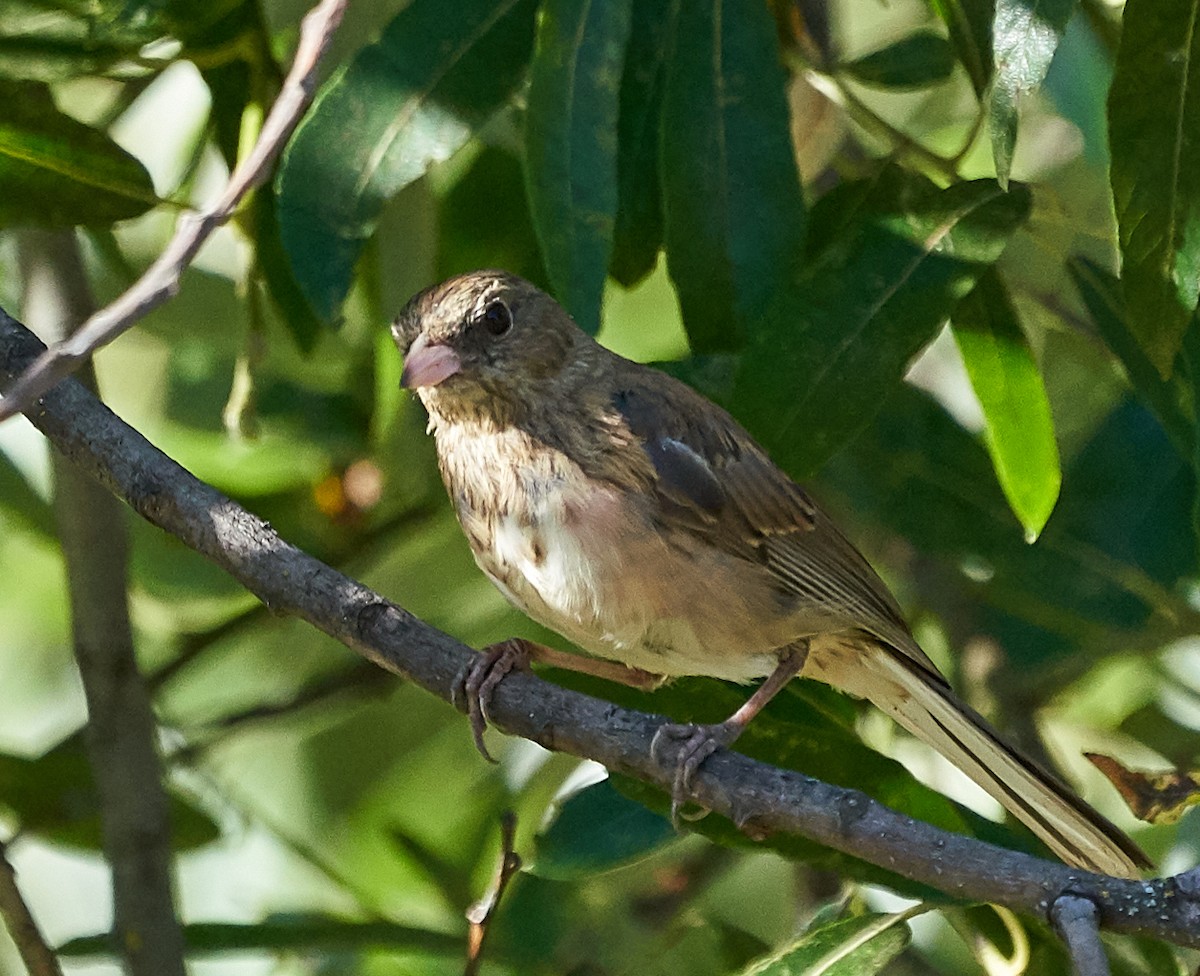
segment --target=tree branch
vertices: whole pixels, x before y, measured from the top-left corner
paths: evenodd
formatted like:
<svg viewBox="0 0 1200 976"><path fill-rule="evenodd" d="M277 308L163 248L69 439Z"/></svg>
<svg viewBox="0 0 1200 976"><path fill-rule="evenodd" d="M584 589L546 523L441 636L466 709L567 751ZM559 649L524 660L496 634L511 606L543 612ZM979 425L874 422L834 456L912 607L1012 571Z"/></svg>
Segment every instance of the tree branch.
<svg viewBox="0 0 1200 976"><path fill-rule="evenodd" d="M0 915L30 976L63 976L57 957L46 942L17 886L15 872L6 855L5 845L0 842Z"/></svg>
<svg viewBox="0 0 1200 976"><path fill-rule="evenodd" d="M217 563L273 609L305 620L382 667L400 675L445 700L473 651L391 602L284 541L266 523L194 477L147 442L71 379L52 391L28 417L59 450L152 522ZM1066 893L1086 898L1096 906L1101 928L1200 947L1200 884L1187 884L1188 875L1145 882L1105 877L956 835L894 812L859 792L836 787L721 750L708 759L696 777L695 799L753 834L788 832L863 859L967 901L988 901L1048 920L1053 903ZM529 673L515 672L498 686L489 711L497 727L552 749L596 760L612 770L670 790L674 771L653 761L649 745L666 719L626 709L550 684ZM0 313L0 382L20 371L40 353L40 344L17 323Z"/></svg>
<svg viewBox="0 0 1200 976"><path fill-rule="evenodd" d="M125 293L91 316L70 338L57 342L26 367L0 406L0 422L28 408L56 382L73 371L98 349L117 338L143 316L177 294L181 276L212 232L229 220L247 193L267 178L275 160L309 104L316 89L318 67L341 20L348 0L321 0L301 21L300 37L293 62L252 150L236 167L219 199L203 212L184 214L163 252Z"/></svg>
<svg viewBox="0 0 1200 976"><path fill-rule="evenodd" d="M128 542L125 512L113 497L77 467L56 453L53 457L55 517L67 572L74 652L86 698L88 714L87 739L90 764L99 794L105 855L111 868L114 903L113 932L130 976L182 976L184 972L184 935L174 906L169 808L157 746L157 727L148 690L138 669L129 614L127 587ZM27 312L47 334L65 337L93 308L73 231L26 231L17 240Z"/></svg>
<svg viewBox="0 0 1200 976"><path fill-rule="evenodd" d="M1100 938L1097 907L1089 899L1071 894L1064 894L1055 900L1051 908L1051 916L1054 926L1067 946L1073 965L1075 976L1110 976L1111 971Z"/></svg>

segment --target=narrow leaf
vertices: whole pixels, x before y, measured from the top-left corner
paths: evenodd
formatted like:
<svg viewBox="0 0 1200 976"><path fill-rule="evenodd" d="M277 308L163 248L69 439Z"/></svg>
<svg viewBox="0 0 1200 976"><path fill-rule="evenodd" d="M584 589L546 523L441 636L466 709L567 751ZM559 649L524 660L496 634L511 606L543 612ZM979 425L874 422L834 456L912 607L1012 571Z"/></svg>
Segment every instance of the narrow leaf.
<svg viewBox="0 0 1200 976"><path fill-rule="evenodd" d="M1108 102L1111 158L1110 177L1120 233L1123 285L1129 324L1136 339L1160 374L1169 377L1200 293L1200 28L1200 0L1130 0L1124 11L1122 35Z"/></svg>
<svg viewBox="0 0 1200 976"><path fill-rule="evenodd" d="M704 353L737 349L773 297L790 283L798 268L804 236L805 210L790 138L784 71L779 60L775 26L766 3L727 5L724 0L708 3L678 3L673 50L664 94L662 168L668 270L676 286L693 352Z"/></svg>
<svg viewBox="0 0 1200 976"><path fill-rule="evenodd" d="M414 0L389 23L379 40L361 50L347 69L327 82L312 109L297 130L284 154L277 180L281 236L301 288L319 316L333 319L348 291L355 263L366 240L373 234L384 201L439 162L448 159L509 99L525 70L533 40L535 0L463 0L450 15L441 0Z"/></svg>
<svg viewBox="0 0 1200 976"><path fill-rule="evenodd" d="M0 226L27 223L56 227L86 224L105 224L140 215L158 203L148 172L138 160L117 145L109 136L58 111L48 90L44 86L0 81L0 218Z"/></svg>
<svg viewBox="0 0 1200 976"><path fill-rule="evenodd" d="M1122 364L1131 383L1154 413L1182 457L1191 462L1192 452L1194 415L1189 386L1185 377L1174 371L1169 379L1164 379L1139 343L1128 320L1120 280L1087 258L1077 257L1069 261L1068 268L1101 338Z"/></svg>
<svg viewBox="0 0 1200 976"><path fill-rule="evenodd" d="M0 517L11 526L19 526L49 542L55 542L57 538L55 521L50 504L35 491L6 453L0 450Z"/></svg>
<svg viewBox="0 0 1200 976"><path fill-rule="evenodd" d="M823 213L821 218L837 228L826 247L810 262L796 296L782 296L740 362L731 407L793 475L805 478L866 424L900 382L911 360L934 336L983 271L995 261L1028 212L1029 194L1021 189L1005 194L994 181L979 181L938 189L922 179L892 168L884 172L865 197L846 193L852 213Z"/></svg>
<svg viewBox="0 0 1200 976"><path fill-rule="evenodd" d="M539 876L560 880L585 877L633 863L677 839L678 835L669 820L624 796L607 779L580 791L563 802L553 823L537 837L536 855L530 870Z"/></svg>
<svg viewBox="0 0 1200 976"><path fill-rule="evenodd" d="M903 913L891 914L870 914L830 923L810 932L767 959L758 961L742 972L740 976L871 976L878 973L909 944L910 934L905 922L925 908L919 906Z"/></svg>
<svg viewBox="0 0 1200 976"><path fill-rule="evenodd" d="M610 274L625 287L632 287L655 267L663 236L662 198L659 167L663 94L669 51L668 37L670 24L671 0L639 0L634 5L630 38L621 85L618 133L618 207L614 229Z"/></svg>
<svg viewBox="0 0 1200 976"><path fill-rule="evenodd" d="M984 273L971 293L953 311L953 333L986 420L985 443L1006 498L1023 527L1029 542L1036 540L1054 507L1062 480L1050 406L1040 371L1022 330L1004 282L994 268Z"/></svg>
<svg viewBox="0 0 1200 976"><path fill-rule="evenodd" d="M621 72L631 24L631 0L546 0L541 9L532 64L525 132L527 184L532 213L547 270L556 295L583 328L594 334L599 329L601 297L608 267L617 202L617 127Z"/></svg>
<svg viewBox="0 0 1200 976"><path fill-rule="evenodd" d="M456 957L462 954L463 937L384 921L357 922L316 915L298 915L250 924L210 922L188 924L183 931L189 955L201 956L246 951L294 952L299 951L322 952L382 948ZM117 948L109 933L72 939L55 950L67 958L114 955Z"/></svg>
<svg viewBox="0 0 1200 976"><path fill-rule="evenodd" d="M991 81L992 73L992 24L994 16L994 0L928 0L929 6L947 27L951 42L971 82L977 98L982 99Z"/></svg>
<svg viewBox="0 0 1200 976"><path fill-rule="evenodd" d="M1042 82L1076 5L1076 0L997 0L992 34L994 74L989 104L989 128L998 180L1002 186L1007 186L1016 142L1019 99L1035 91Z"/></svg>
<svg viewBox="0 0 1200 976"><path fill-rule="evenodd" d="M885 88L900 89L925 87L943 81L951 75L955 62L952 46L944 37L929 31L918 31L896 42L844 65L844 70L863 83Z"/></svg>

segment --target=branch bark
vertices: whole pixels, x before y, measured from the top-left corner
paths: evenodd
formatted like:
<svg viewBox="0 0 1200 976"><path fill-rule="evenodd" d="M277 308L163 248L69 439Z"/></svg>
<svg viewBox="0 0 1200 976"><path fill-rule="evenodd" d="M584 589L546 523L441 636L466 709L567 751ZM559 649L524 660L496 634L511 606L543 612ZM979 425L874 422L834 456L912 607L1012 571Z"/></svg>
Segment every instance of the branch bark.
<svg viewBox="0 0 1200 976"><path fill-rule="evenodd" d="M156 742L157 727L148 690L137 666L127 596L128 541L124 510L111 494L59 454L53 456L55 514L67 572L74 650L87 702L89 760L100 798L104 849L111 868L114 903L113 934L131 976L184 976L184 938L174 904L169 809ZM87 317L93 306L73 231L25 231L17 239L28 313L47 334L62 338ZM95 384L89 370L85 381Z"/></svg>
<svg viewBox="0 0 1200 976"><path fill-rule="evenodd" d="M46 942L17 886L15 872L7 858L5 845L0 842L0 915L30 976L63 976L57 957Z"/></svg>
<svg viewBox="0 0 1200 976"><path fill-rule="evenodd" d="M69 379L46 396L27 416L59 450L150 521L216 562L276 612L298 616L383 667L449 702L452 685L474 652L391 602L284 541L263 521L189 474L95 400L77 383ZM1189 875L1143 882L1105 877L956 835L894 812L859 792L836 787L723 750L710 757L696 777L696 799L750 833L789 832L854 855L966 901L988 901L1049 921L1052 905L1067 893L1094 903L1100 928L1200 947L1200 884L1188 884ZM660 766L651 756L650 743L665 718L633 711L552 685L527 672L510 674L497 689L489 711L497 727L552 749L596 760L610 769L671 791L674 765ZM16 374L40 353L40 343L0 311L0 383Z"/></svg>

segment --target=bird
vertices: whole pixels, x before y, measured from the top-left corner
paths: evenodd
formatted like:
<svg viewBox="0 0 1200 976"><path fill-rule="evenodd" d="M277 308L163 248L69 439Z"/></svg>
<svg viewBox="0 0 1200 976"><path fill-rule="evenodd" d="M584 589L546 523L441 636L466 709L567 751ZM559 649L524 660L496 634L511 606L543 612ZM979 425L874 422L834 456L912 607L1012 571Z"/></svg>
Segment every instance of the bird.
<svg viewBox="0 0 1200 976"><path fill-rule="evenodd" d="M894 597L866 559L816 503L725 410L663 371L622 358L585 333L555 299L524 279L500 270L479 270L452 278L415 294L392 323L392 336L403 358L401 386L416 393L427 412L441 476L477 564L510 602L584 651L583 656L514 638L489 647L463 672L458 691L481 753L491 693L510 670L537 660L646 689L680 676L701 675L741 683L762 682L743 706L721 724L666 724L654 738L655 753L676 756L672 814L686 798L698 768L716 749L729 746L772 696L799 674L871 702L962 770L1071 866L1121 877L1136 877L1150 862L1132 840L1037 763L1017 750L961 699L915 640Z"/></svg>

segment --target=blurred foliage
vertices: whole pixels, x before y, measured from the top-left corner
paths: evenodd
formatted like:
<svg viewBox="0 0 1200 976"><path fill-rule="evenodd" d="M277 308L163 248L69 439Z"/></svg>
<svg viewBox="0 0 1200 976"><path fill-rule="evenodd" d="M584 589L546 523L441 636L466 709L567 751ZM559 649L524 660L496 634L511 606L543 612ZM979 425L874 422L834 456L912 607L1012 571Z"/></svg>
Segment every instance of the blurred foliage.
<svg viewBox="0 0 1200 976"><path fill-rule="evenodd" d="M509 268L552 290L600 340L635 359L655 359L731 409L794 476L808 479L893 586L925 647L976 707L1054 763L1170 871L1194 862L1200 841L1194 810L1176 826L1140 827L1081 753L1098 750L1137 770L1196 769L1200 747L1198 511L1200 331L1200 32L1183 33L1195 3L984 0L567 3L563 0L351 3L316 100L272 176L184 276L179 296L96 360L105 398L163 450L309 548L461 639L481 645L516 634L561 644L510 609L475 569L445 501L419 406L398 391L399 362L383 326L411 293L438 278L486 264ZM492 741L505 760L492 768L475 755L463 717L293 621L278 620L196 554L132 518L131 597L141 656L161 717L190 946L211 972L460 973L468 904L487 889L498 855L500 812L515 810L525 865L493 921L485 974L981 973L995 971L982 945L1050 975L1068 972L1062 949L1043 925L960 905L882 870L792 837L756 844L713 816L672 832L658 792L520 742ZM75 227L97 299L111 300L161 251L182 208L208 200L255 138L284 70L304 6L295 0L6 0L0 21L0 301L19 312L21 226ZM84 707L74 672L43 443L15 423L0 430L0 576L0 680L0 819L37 914L72 958L106 956L107 901L95 854L98 804L80 746ZM737 744L746 753L865 791L919 818L1011 846L1038 848L1023 829L989 821L987 800L875 713L825 687L797 681ZM682 719L722 719L747 691L695 678L646 695L552 672L550 679ZM1162 975L1197 960L1144 940L1111 939L1114 972ZM895 893L923 900L911 928ZM0 942L0 971L19 965Z"/></svg>

